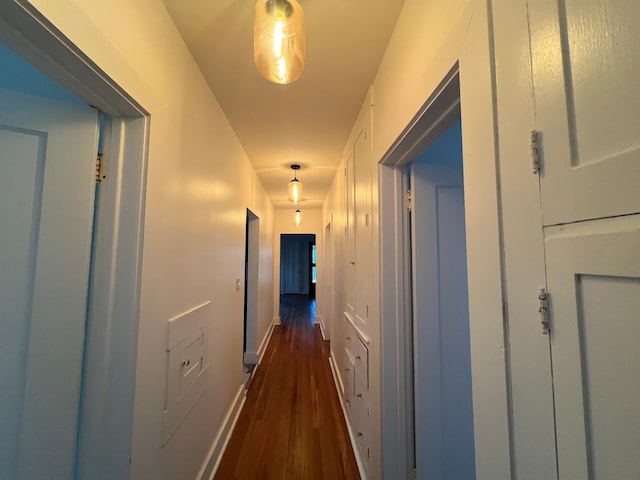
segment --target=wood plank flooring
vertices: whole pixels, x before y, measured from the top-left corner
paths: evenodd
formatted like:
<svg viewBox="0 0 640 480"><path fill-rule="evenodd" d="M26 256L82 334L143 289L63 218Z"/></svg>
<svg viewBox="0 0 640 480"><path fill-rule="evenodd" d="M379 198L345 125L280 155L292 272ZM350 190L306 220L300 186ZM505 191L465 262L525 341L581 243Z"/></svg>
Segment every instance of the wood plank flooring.
<svg viewBox="0 0 640 480"><path fill-rule="evenodd" d="M215 477L216 480L252 480L256 479L303 480L348 480L360 478L329 364L329 342L323 340L318 326L313 324L315 317L315 303L305 296L287 294L281 298L281 325L276 326L262 362L258 367L248 390L246 401Z"/></svg>

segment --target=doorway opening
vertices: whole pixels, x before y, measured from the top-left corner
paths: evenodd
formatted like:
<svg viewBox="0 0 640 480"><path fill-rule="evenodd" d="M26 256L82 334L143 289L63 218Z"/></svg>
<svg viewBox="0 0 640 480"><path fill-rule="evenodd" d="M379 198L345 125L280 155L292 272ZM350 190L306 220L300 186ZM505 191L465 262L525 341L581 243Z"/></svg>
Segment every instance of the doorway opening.
<svg viewBox="0 0 640 480"><path fill-rule="evenodd" d="M323 301L323 314L320 326L324 340L330 340L332 327L335 316L335 311L334 286L332 281L323 282L323 293L322 297ZM330 221L325 227L324 236L324 249L323 264L324 278L333 279L333 269L334 257L333 248L332 225Z"/></svg>
<svg viewBox="0 0 640 480"><path fill-rule="evenodd" d="M381 230L382 315L391 320L382 324L382 380L383 402L394 414L383 417L383 458L384 476L403 478L466 479L475 479L474 432L470 366L465 224L459 71L456 63L381 161L381 223L396 227Z"/></svg>
<svg viewBox="0 0 640 480"><path fill-rule="evenodd" d="M260 218L247 208L246 215L245 263L244 315L243 363L251 372L258 362L258 341L257 337L258 311L258 288L259 236Z"/></svg>
<svg viewBox="0 0 640 480"><path fill-rule="evenodd" d="M466 248L461 124L459 120L441 135L406 168L407 182L412 197L405 230L411 294L409 300L406 330L410 341L407 358L408 384L407 395L411 400L407 417L410 430L413 468L418 472L429 472L429 477L438 480L475 479L475 460L467 283Z"/></svg>
<svg viewBox="0 0 640 480"><path fill-rule="evenodd" d="M280 245L280 301L281 307L284 300L308 300L309 306L314 312L310 317L315 323L315 303L317 276L317 257L316 234L281 234Z"/></svg>

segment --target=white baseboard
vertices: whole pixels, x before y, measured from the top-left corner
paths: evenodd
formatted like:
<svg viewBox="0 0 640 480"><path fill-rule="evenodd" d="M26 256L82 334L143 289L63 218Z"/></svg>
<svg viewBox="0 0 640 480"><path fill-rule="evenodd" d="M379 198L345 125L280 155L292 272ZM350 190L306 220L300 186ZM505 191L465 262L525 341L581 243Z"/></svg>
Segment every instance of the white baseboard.
<svg viewBox="0 0 640 480"><path fill-rule="evenodd" d="M211 472L207 480L213 480L218 467L246 399L245 393L247 385L253 373L257 370L254 368L249 376L243 379L243 383L235 398L233 403L226 416L223 426L220 430L210 450L206 460L197 478L200 480L204 479L208 471ZM256 365L261 362L272 335L275 324L275 320L271 324L257 352L253 353L249 352L245 354L245 364L248 355L254 355L251 359L255 358Z"/></svg>
<svg viewBox="0 0 640 480"><path fill-rule="evenodd" d="M268 330L261 342L260 346L256 352L245 352L243 359L245 365L258 365L261 361L274 329L274 323L272 322L269 326Z"/></svg>
<svg viewBox="0 0 640 480"><path fill-rule="evenodd" d="M273 324L276 325L280 325L281 323L281 317L279 316L275 316L273 320Z"/></svg>
<svg viewBox="0 0 640 480"><path fill-rule="evenodd" d="M336 369L335 360L332 353L329 358L329 362L331 367L332 373L337 390L343 414L356 460L361 479L362 480L368 480L368 478L365 460L362 456L358 445L357 440L352 428L350 419L344 402L343 393L343 389L340 376L336 374Z"/></svg>
<svg viewBox="0 0 640 480"><path fill-rule="evenodd" d="M318 324L322 325L323 323L323 321L322 316L316 316L315 319L315 323Z"/></svg>
<svg viewBox="0 0 640 480"><path fill-rule="evenodd" d="M342 398L344 390L344 387L341 376L337 374L337 367L333 353L333 351L330 352L329 361L333 377L336 385L341 402L342 402Z"/></svg>
<svg viewBox="0 0 640 480"><path fill-rule="evenodd" d="M243 384L239 389L220 429L211 447L204 463L197 477L196 478L200 480L207 478L213 480L214 477L232 433L246 399L245 392L245 385ZM210 472L208 477L205 476Z"/></svg>

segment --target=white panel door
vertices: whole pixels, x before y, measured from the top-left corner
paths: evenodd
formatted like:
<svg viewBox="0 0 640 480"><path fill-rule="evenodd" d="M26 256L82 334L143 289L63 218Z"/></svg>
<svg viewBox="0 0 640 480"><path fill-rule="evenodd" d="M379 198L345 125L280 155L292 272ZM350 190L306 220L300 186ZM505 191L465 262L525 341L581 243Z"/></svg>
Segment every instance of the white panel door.
<svg viewBox="0 0 640 480"><path fill-rule="evenodd" d="M546 238L548 286L551 296L551 338L554 380L559 479L628 480L640 478L640 327L640 217L636 215L552 228Z"/></svg>
<svg viewBox="0 0 640 480"><path fill-rule="evenodd" d="M95 182L94 174L97 145L97 112L89 107L75 106L0 90L0 479L71 479L73 474L87 301Z"/></svg>
<svg viewBox="0 0 640 480"><path fill-rule="evenodd" d="M346 194L347 216L346 242L347 246L347 258L345 292L345 311L352 319L355 317L356 301L356 269L355 236L356 232L355 225L355 213L354 194L355 190L354 183L355 168L353 155L351 155L346 162Z"/></svg>
<svg viewBox="0 0 640 480"><path fill-rule="evenodd" d="M367 130L363 129L354 143L355 173L355 260L356 270L355 315L356 323L362 328L367 324L369 305L371 297L373 268L373 240L371 216L371 163L367 138Z"/></svg>
<svg viewBox="0 0 640 480"><path fill-rule="evenodd" d="M416 465L419 479L448 480L471 480L475 478L475 464L470 351L463 180L461 167L415 162L412 166L412 225L413 319Z"/></svg>
<svg viewBox="0 0 640 480"><path fill-rule="evenodd" d="M537 127L542 135L542 172L541 177L544 224L549 225L640 212L640 96L637 89L640 84L640 30L637 25L640 14L640 2L636 0L529 0L529 10Z"/></svg>

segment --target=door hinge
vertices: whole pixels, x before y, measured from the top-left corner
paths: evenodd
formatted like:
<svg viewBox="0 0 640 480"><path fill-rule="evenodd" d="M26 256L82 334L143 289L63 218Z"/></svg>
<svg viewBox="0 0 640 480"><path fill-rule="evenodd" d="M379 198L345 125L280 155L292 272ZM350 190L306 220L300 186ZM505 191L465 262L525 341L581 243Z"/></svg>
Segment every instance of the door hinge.
<svg viewBox="0 0 640 480"><path fill-rule="evenodd" d="M369 307L370 306L366 305L366 316L368 319L369 315Z"/></svg>
<svg viewBox="0 0 640 480"><path fill-rule="evenodd" d="M406 199L407 211L412 211L412 192L411 190L407 190L406 195Z"/></svg>
<svg viewBox="0 0 640 480"><path fill-rule="evenodd" d="M412 480L417 480L417 469L415 468L413 468L411 474L411 476Z"/></svg>
<svg viewBox="0 0 640 480"><path fill-rule="evenodd" d="M530 151L532 166L532 174L539 174L541 171L540 152L540 148L539 139L540 135L538 131L532 129L531 134L531 142Z"/></svg>
<svg viewBox="0 0 640 480"><path fill-rule="evenodd" d="M96 176L95 178L96 182L100 182L104 179L106 178L106 173L104 155L101 153L99 153L96 158Z"/></svg>
<svg viewBox="0 0 640 480"><path fill-rule="evenodd" d="M549 294L544 287L540 287L538 293L539 308L538 311L541 317L542 328L541 332L544 336L548 334L550 330L549 313Z"/></svg>

